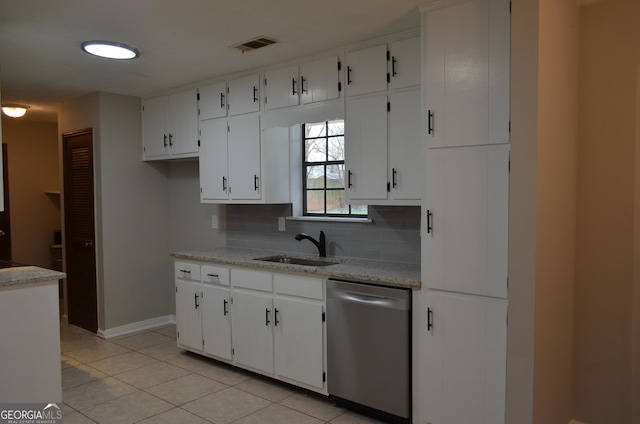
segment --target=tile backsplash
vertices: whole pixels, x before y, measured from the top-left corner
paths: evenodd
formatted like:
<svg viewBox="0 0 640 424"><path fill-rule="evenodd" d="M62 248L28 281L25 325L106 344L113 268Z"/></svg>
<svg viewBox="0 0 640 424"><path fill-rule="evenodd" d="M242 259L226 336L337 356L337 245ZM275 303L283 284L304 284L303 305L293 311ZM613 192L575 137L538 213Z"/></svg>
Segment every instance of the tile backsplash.
<svg viewBox="0 0 640 424"><path fill-rule="evenodd" d="M341 222L326 222L285 220L286 231L278 231L278 217L291 216L291 204L279 204L277 205L226 205L226 225L227 247L247 248L316 255L318 249L308 240L296 241L294 236L302 231L317 239L321 230L325 232L327 245L327 256L372 259L420 264L420 206L369 206L369 216L373 223Z"/></svg>

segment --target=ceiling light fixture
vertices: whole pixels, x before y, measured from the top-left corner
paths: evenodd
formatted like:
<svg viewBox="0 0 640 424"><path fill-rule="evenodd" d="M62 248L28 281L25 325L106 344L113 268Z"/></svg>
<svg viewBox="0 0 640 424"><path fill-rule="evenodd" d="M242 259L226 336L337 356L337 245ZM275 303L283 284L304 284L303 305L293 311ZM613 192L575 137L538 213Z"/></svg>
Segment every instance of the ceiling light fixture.
<svg viewBox="0 0 640 424"><path fill-rule="evenodd" d="M139 57L139 51L135 48L126 44L107 41L89 41L82 43L82 49L87 53L97 56L106 58L123 60L132 59Z"/></svg>
<svg viewBox="0 0 640 424"><path fill-rule="evenodd" d="M29 108L29 106L16 104L2 104L2 110L4 114L12 118L19 118L24 116Z"/></svg>

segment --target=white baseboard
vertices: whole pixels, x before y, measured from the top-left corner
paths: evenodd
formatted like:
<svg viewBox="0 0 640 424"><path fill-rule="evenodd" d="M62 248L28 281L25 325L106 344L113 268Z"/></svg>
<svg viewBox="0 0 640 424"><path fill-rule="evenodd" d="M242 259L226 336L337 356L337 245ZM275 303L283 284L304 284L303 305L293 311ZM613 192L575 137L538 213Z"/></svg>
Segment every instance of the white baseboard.
<svg viewBox="0 0 640 424"><path fill-rule="evenodd" d="M176 323L175 315L165 315L167 316L158 317L146 320L136 322L118 327L97 331L97 335L105 339L110 339L116 337L130 334L159 327Z"/></svg>

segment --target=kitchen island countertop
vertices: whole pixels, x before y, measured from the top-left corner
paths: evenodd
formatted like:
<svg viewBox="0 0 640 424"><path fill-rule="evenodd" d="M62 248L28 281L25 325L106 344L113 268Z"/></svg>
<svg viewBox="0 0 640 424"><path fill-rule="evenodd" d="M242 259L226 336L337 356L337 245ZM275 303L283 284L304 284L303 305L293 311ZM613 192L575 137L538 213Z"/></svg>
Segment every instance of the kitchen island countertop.
<svg viewBox="0 0 640 424"><path fill-rule="evenodd" d="M421 289L420 272L420 265L416 264L364 259L331 257L327 258L319 258L315 256L293 254L289 252L281 252L234 248L216 248L216 249L196 251L179 251L171 254L174 258L179 259L210 262L219 264L232 265L267 270L317 275L323 278L333 278L376 283L391 286L409 288L416 290ZM278 255L317 260L335 261L339 263L327 266L312 266L273 262L257 260L255 258L269 257Z"/></svg>
<svg viewBox="0 0 640 424"><path fill-rule="evenodd" d="M0 269L0 288L18 285L23 285L61 279L66 277L66 274L61 272L34 266L19 266Z"/></svg>

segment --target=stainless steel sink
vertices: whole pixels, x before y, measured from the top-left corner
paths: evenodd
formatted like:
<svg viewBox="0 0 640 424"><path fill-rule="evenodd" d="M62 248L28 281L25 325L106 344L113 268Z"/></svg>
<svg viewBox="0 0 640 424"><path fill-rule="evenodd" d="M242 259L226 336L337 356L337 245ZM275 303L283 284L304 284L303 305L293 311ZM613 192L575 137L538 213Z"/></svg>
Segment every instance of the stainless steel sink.
<svg viewBox="0 0 640 424"><path fill-rule="evenodd" d="M288 264L308 266L328 266L338 264L339 262L328 260L316 259L318 260L292 256L280 255L275 256L263 257L258 258L254 258L254 260L270 262Z"/></svg>

